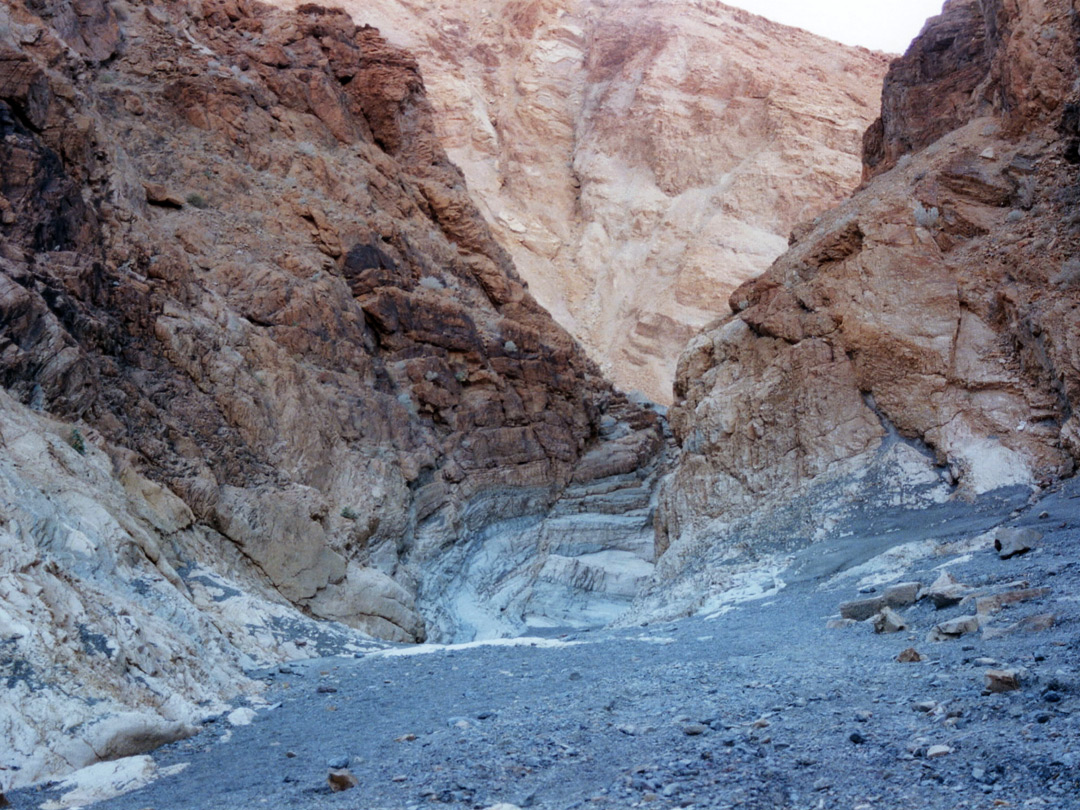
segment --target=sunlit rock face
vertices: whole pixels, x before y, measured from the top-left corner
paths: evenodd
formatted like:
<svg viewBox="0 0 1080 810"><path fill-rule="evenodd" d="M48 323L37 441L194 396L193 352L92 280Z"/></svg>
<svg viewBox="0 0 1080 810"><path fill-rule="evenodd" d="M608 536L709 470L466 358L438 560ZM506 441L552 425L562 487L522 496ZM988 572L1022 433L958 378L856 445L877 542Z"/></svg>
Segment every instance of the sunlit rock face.
<svg viewBox="0 0 1080 810"><path fill-rule="evenodd" d="M739 283L762 272L784 250L791 227L845 198L859 182L861 134L877 114L886 56L834 43L714 2L497 0L343 1L342 5L415 53L428 86L440 138L452 160L461 167L482 212L537 297L584 345L617 385L668 403L678 353L702 326L727 312L727 297Z"/></svg>
<svg viewBox="0 0 1080 810"><path fill-rule="evenodd" d="M1078 68L1075 13L1065 1L1034 4L950 2L889 72L880 120L867 134L867 185L848 201L795 230L792 247L765 275L741 286L730 299L735 314L695 338L681 358L671 419L681 450L677 469L661 497L661 547L670 546L661 576L677 580L694 563L732 553L733 526L764 525L801 497L805 525L793 536L820 537L836 522L822 503L888 502L892 487L895 505L929 504L942 497L971 498L1012 487L1036 487L1073 472L1079 451L1076 410L1080 387L1078 352L1077 220Z"/></svg>

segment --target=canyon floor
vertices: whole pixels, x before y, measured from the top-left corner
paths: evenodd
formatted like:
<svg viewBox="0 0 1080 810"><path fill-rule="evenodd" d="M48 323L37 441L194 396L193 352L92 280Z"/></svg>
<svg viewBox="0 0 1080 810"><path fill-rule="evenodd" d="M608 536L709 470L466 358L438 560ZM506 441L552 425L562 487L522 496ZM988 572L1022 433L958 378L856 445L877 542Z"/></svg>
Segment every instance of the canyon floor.
<svg viewBox="0 0 1080 810"><path fill-rule="evenodd" d="M860 526L842 526L834 540L795 555L781 573L752 578L710 614L658 625L566 632L453 646L390 646L362 657L323 657L253 674L268 683L264 702L206 720L200 735L139 758L99 765L81 793L73 781L8 793L14 808L56 808L91 803L102 784L165 774L146 787L93 805L104 810L231 808L487 808L502 802L522 808L903 808L1080 807L1080 566L1073 553L1080 538L1080 481L1071 480L1033 502L1019 489L926 511L880 514L860 528L874 543L851 544ZM870 621L836 627L841 602L882 596L891 582L934 583L944 571L961 583L962 602L937 610L927 597L897 609L909 630L876 635ZM1003 560L993 545L1002 526L1034 530L1031 551ZM981 629L947 641L928 640L935 626L978 614ZM327 782L330 768L347 768L359 784L336 793ZM989 670L1006 670L1020 688L987 692ZM925 660L901 663L897 656L913 646Z"/></svg>

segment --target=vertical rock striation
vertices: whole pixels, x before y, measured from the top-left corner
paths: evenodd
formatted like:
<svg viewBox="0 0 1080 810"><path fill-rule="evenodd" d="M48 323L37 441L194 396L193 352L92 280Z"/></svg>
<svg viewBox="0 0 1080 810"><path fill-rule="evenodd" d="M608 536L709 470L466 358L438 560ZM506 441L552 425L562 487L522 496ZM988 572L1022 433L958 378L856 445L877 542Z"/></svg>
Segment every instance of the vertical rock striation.
<svg viewBox="0 0 1080 810"><path fill-rule="evenodd" d="M696 331L727 311L727 297L739 283L762 272L784 250L791 227L845 198L858 183L860 138L879 106L880 84L888 63L884 55L846 47L718 3L592 0L554 3L547 0L418 2L391 0L344 4L417 55L428 84L440 136L454 162L461 166L487 220L539 300L580 339L606 373L625 389L639 389L658 402L669 403L677 355Z"/></svg>
<svg viewBox="0 0 1080 810"><path fill-rule="evenodd" d="M1072 473L1080 453L1075 410L1080 394L1080 362L1077 358L1077 186L1078 24L1076 12L1068 2L977 3L954 0L927 27L886 79L881 118L866 137L867 183L852 199L795 230L792 247L766 274L736 290L730 301L735 314L693 340L680 361L671 426L682 448L677 469L662 497L661 546L671 545L664 576L678 578L706 559L731 554L733 538L759 536L754 530L785 514L787 537L810 540L828 532L843 505L868 497L888 504L886 481L902 503L929 502L944 496L973 497L1008 486L1037 486Z"/></svg>

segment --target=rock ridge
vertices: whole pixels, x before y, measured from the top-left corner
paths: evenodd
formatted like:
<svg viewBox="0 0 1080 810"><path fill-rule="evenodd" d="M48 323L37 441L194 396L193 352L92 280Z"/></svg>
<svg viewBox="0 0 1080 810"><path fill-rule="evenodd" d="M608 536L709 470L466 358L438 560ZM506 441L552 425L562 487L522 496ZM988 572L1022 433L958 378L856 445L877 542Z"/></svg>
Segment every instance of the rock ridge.
<svg viewBox="0 0 1080 810"><path fill-rule="evenodd" d="M885 84L881 120L866 135L866 184L849 200L794 231L790 249L764 275L741 286L731 296L733 315L695 338L680 359L671 425L681 448L675 472L661 496L659 548L672 547L659 569L676 580L707 559L733 558L740 537L762 537L774 516L795 544L834 537L839 516L862 501L911 508L1042 486L1074 473L1080 453L1075 412L1080 371L1073 345L1079 300L1073 281L1080 236L1075 226L1077 61L1075 12L1067 2L1009 4L953 1L927 25L904 57L894 63Z"/></svg>

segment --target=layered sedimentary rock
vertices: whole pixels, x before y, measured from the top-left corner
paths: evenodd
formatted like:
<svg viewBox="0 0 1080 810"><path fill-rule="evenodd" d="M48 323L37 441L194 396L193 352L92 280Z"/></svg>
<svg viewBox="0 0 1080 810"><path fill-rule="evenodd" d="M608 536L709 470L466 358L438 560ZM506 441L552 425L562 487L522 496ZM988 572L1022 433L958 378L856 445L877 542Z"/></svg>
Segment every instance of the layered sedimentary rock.
<svg viewBox="0 0 1080 810"><path fill-rule="evenodd" d="M195 519L190 509L166 488L143 477L113 448L85 437L72 425L29 410L0 390L0 679L4 689L0 697L0 785L20 786L102 760L129 756L196 733L202 720L219 715L239 695L258 703L262 683L247 678L250 667L278 660L365 650L376 646L345 626L311 620L286 601L240 552Z"/></svg>
<svg viewBox="0 0 1080 810"><path fill-rule="evenodd" d="M942 497L973 497L1008 486L1034 487L1072 473L1080 453L1076 407L1080 393L1077 266L1078 87L1077 16L1068 1L1038 3L950 2L889 72L879 121L866 135L866 174L873 177L852 199L794 231L791 248L765 275L738 288L731 298L733 316L695 338L680 360L672 427L682 447L677 471L664 494L661 545L672 544L666 574L677 578L691 557L730 554L733 540L801 501L803 526L793 535L812 540L836 524L821 503L852 504L869 495L886 505L915 505Z"/></svg>
<svg viewBox="0 0 1080 810"><path fill-rule="evenodd" d="M582 341L602 367L623 389L640 389L658 402L669 403L677 356L698 329L727 312L727 297L739 283L762 272L783 250L791 227L846 197L859 182L861 135L877 112L886 56L840 45L715 2L497 0L420 2L410 0L341 1L343 6L377 25L392 40L416 54L429 87L441 140L466 177L500 243L509 250L535 297Z"/></svg>
<svg viewBox="0 0 1080 810"><path fill-rule="evenodd" d="M459 618L434 601L444 562L497 525L544 520L563 491L651 465L665 440L658 415L612 391L577 345L532 298L493 237L436 137L416 62L342 12L306 5L293 14L246 2L62 2L5 3L0 10L0 337L0 432L8 445L0 522L2 598L0 656L5 676L44 696L68 690L73 710L46 711L9 689L2 704L4 739L19 739L13 758L19 784L117 752L67 726L129 710L168 721L170 734L199 719L196 703L226 699L247 685L240 668L301 654L297 642L320 637L311 618L330 620L339 647L372 635L402 642L455 631ZM623 565L588 559L595 549L557 550L569 563L566 577L543 573L586 600L626 601ZM536 576L505 564L500 570L525 591ZM161 738L127 732L126 754ZM529 601L529 615L550 613L537 596ZM647 567L652 547L631 550ZM65 747L77 737L87 744L74 755ZM574 586L575 564L592 568ZM507 625L524 620L511 608Z"/></svg>

